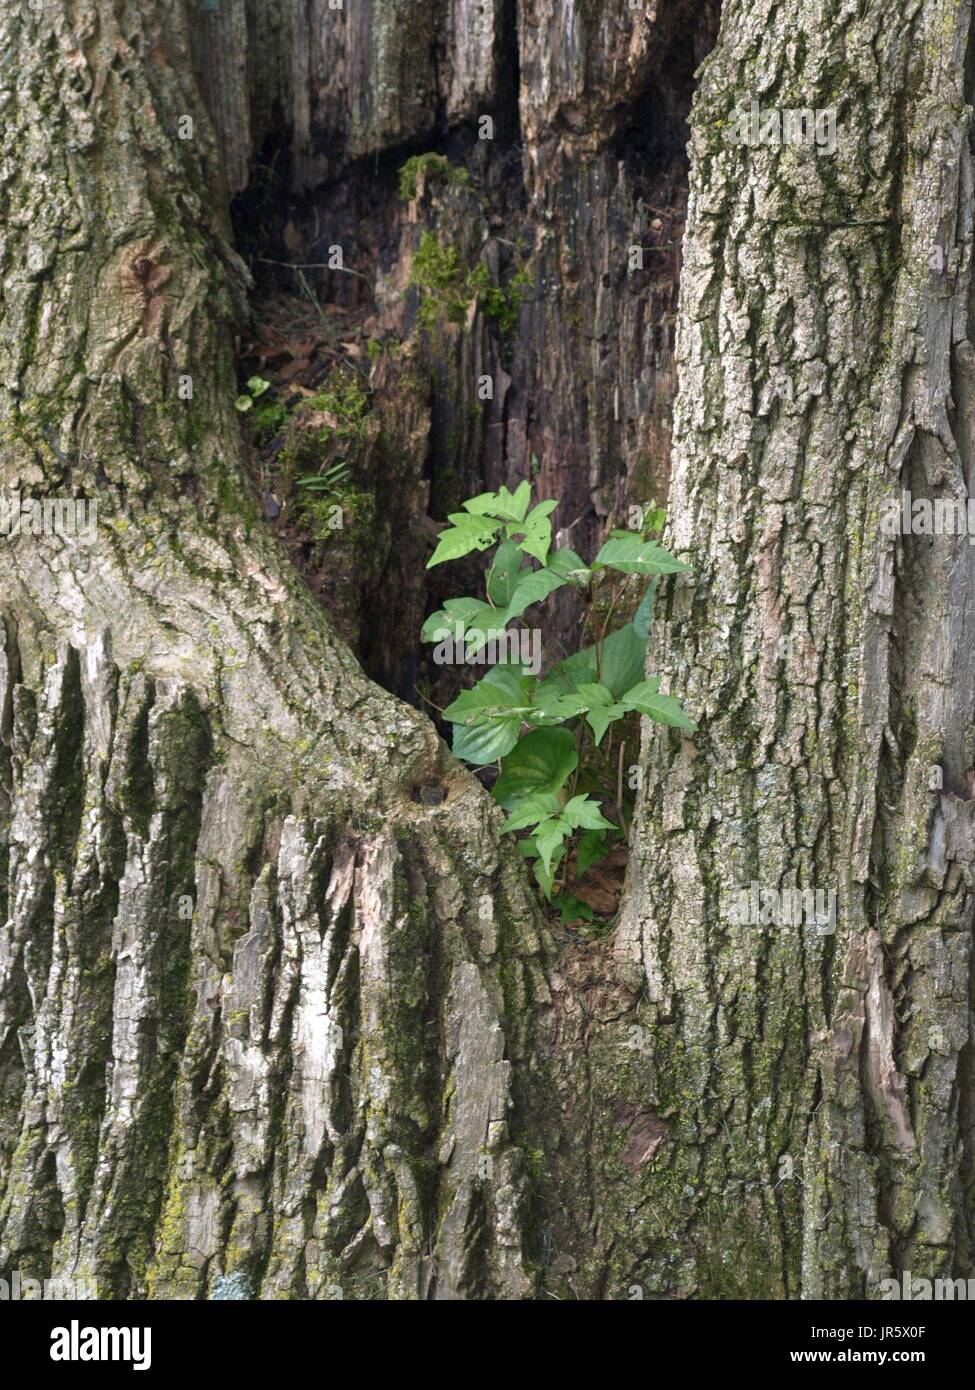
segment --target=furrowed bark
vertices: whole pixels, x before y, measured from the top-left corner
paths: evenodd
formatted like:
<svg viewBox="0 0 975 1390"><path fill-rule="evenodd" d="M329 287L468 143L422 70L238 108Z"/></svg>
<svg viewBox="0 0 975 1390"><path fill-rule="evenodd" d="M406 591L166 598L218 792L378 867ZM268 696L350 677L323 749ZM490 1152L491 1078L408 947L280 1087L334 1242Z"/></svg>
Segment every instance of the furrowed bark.
<svg viewBox="0 0 975 1390"><path fill-rule="evenodd" d="M370 683L270 533L245 475L231 343L250 290L226 208L270 162L293 193L280 219L315 225L325 247L356 223L380 336L397 343L370 372L377 443L365 477L379 504L372 572L335 596L335 618L370 671L396 690L423 604L424 524L473 492L533 474L539 494L559 496L561 539L588 554L626 503L659 498L669 469L674 297L685 211L683 124L695 74L718 24L713 0L619 5L395 0L229 5L57 0L0 17L0 91L8 139L0 158L0 468L5 496L95 500L95 539L20 533L0 547L0 1266L95 1279L101 1296L449 1299L877 1296L884 1277L972 1274L972 554L963 537L887 536L880 518L899 494L965 498L971 479L972 356L967 334L972 214L967 5L730 1L694 107L690 217L683 272L671 542L694 572L660 589L649 667L701 722L694 739L650 731L623 924L611 940L553 947L492 800L452 761L427 720ZM472 298L460 320L421 328L413 265L424 231L501 283L526 266L526 302L504 335ZM837 891L836 935L729 921L726 895L752 884ZM837 108L836 153L730 142L728 121L754 98L765 108ZM418 174L415 199L398 196L404 158L435 149L468 170L470 181ZM495 116L498 146L476 140L482 115ZM579 615L566 610L555 627L569 641Z"/></svg>
<svg viewBox="0 0 975 1390"><path fill-rule="evenodd" d="M905 488L916 497L966 498L972 482L972 351L968 337L972 224L969 4L742 4L729 2L694 105L690 208L679 329L671 542L695 573L672 584L658 607L651 665L701 721L693 741L660 731L647 735L645 789L618 958L644 990L649 1084L670 1126L665 1174L645 1187L663 1219L654 1263L659 1288L741 1296L877 1297L884 1278L972 1276L972 873L973 553L965 536L891 536L882 519ZM815 888L837 892L836 932L734 923L722 898L756 882L764 889ZM729 141L735 105L836 111L836 152Z"/></svg>
<svg viewBox="0 0 975 1390"><path fill-rule="evenodd" d="M229 342L246 275L225 237L210 124L191 81L182 8L140 2L9 10L0 21L7 150L0 173L4 226L0 410L4 491L97 502L95 538L17 534L0 548L3 637L0 728L5 917L0 938L0 1262L33 1274L95 1278L101 1296L209 1296L231 1286L262 1297L512 1298L529 1294L537 1281L525 1149L532 1148L533 1011L546 998L535 907L510 852L499 848L500 813L476 782L453 764L428 721L369 683L267 533L243 479ZM180 139L182 117L193 117L193 139Z"/></svg>

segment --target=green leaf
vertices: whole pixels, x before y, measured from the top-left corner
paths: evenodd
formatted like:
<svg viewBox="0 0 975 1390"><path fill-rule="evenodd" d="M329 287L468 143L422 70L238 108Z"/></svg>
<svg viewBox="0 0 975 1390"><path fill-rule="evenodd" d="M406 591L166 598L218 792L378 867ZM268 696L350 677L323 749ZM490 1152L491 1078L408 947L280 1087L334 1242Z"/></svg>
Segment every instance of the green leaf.
<svg viewBox="0 0 975 1390"><path fill-rule="evenodd" d="M602 684L583 682L577 690L563 694L556 693L554 685L542 685L537 690L532 712L528 717L528 722L549 726L554 723L561 723L585 714L598 746L610 724L627 713L626 707L614 702L612 692Z"/></svg>
<svg viewBox="0 0 975 1390"><path fill-rule="evenodd" d="M235 408L241 413L249 411L253 408L253 400L251 396L241 394L235 400Z"/></svg>
<svg viewBox="0 0 975 1390"><path fill-rule="evenodd" d="M568 730L553 728L540 728L527 733L505 756L501 774L493 788L493 795L505 809L511 809L520 798L536 792L557 792L579 763L574 738Z"/></svg>
<svg viewBox="0 0 975 1390"><path fill-rule="evenodd" d="M559 693L554 687L550 687L535 700L529 722L544 726L561 723L585 713L588 708L586 701L574 692Z"/></svg>
<svg viewBox="0 0 975 1390"><path fill-rule="evenodd" d="M247 389L253 398L257 398L269 389L270 383L269 381L257 375L253 375L246 383Z"/></svg>
<svg viewBox="0 0 975 1390"><path fill-rule="evenodd" d="M545 565L551 542L551 524L549 517L558 505L556 500L547 500L537 504L522 522L507 528L509 535L521 536L520 547L524 552L538 559L541 564Z"/></svg>
<svg viewBox="0 0 975 1390"><path fill-rule="evenodd" d="M508 538L499 547L488 572L487 589L490 600L501 609L507 608L524 567L524 559L518 544Z"/></svg>
<svg viewBox="0 0 975 1390"><path fill-rule="evenodd" d="M472 597L462 597L445 601L444 609L438 610L427 618L421 631L421 638L425 641L436 641L443 640L443 636L439 637L435 634L454 636L454 625L459 621L466 632L467 625L487 607L482 601Z"/></svg>
<svg viewBox="0 0 975 1390"><path fill-rule="evenodd" d="M645 595L638 608L633 620L633 625L638 635L646 642L649 637L649 632L653 617L655 583L652 579L649 584Z"/></svg>
<svg viewBox="0 0 975 1390"><path fill-rule="evenodd" d="M575 708L574 713L586 713L587 722L591 728L598 746L611 722L625 715L626 711L621 705L614 703L612 692L602 683L583 682L574 694L562 698L561 702L562 708Z"/></svg>
<svg viewBox="0 0 975 1390"><path fill-rule="evenodd" d="M567 581L578 586L585 586L589 582L592 572L578 554L571 549L563 547L550 554L546 562L546 568L559 575Z"/></svg>
<svg viewBox="0 0 975 1390"><path fill-rule="evenodd" d="M615 829L614 825L602 816L598 803L586 795L577 795L569 800L562 811L562 819L574 829L599 830Z"/></svg>
<svg viewBox="0 0 975 1390"><path fill-rule="evenodd" d="M540 887L547 898L551 899L555 876L564 853L564 848L554 856L554 862L547 869L541 859L537 859L533 867L534 876Z"/></svg>
<svg viewBox="0 0 975 1390"><path fill-rule="evenodd" d="M526 706L530 706L533 681L521 675L517 668L496 667L472 689L461 693L444 712L445 718L454 723L452 747L455 755L477 766L482 766L503 757L517 745Z"/></svg>
<svg viewBox="0 0 975 1390"><path fill-rule="evenodd" d="M500 666L491 669L473 688L461 692L455 700L444 710L444 717L451 722L480 722L481 718L530 707L531 703L532 678L521 674L519 668L508 666Z"/></svg>
<svg viewBox="0 0 975 1390"><path fill-rule="evenodd" d="M568 658L554 667L539 686L536 701L577 689L580 684L599 681L608 687L617 700L642 677L645 654L645 641L637 633L633 623L628 623L603 641ZM597 677L597 656L599 668Z"/></svg>
<svg viewBox="0 0 975 1390"><path fill-rule="evenodd" d="M494 543L500 523L481 516L475 516L462 512L449 515L449 520L454 524L440 533L437 547L434 554L428 562L427 568L464 556L475 549L484 550Z"/></svg>
<svg viewBox="0 0 975 1390"><path fill-rule="evenodd" d="M556 866L564 853L564 842L572 832L571 827L561 819L550 819L541 823L532 838L546 871L550 873L553 869L552 858L558 852L559 858L556 862Z"/></svg>
<svg viewBox="0 0 975 1390"><path fill-rule="evenodd" d="M553 793L535 793L516 802L502 829L502 833L525 829L560 813L560 804L558 797Z"/></svg>
<svg viewBox="0 0 975 1390"><path fill-rule="evenodd" d="M506 621L518 617L535 603L540 602L565 584L565 579L547 569L542 569L524 574L517 583L506 609Z"/></svg>
<svg viewBox="0 0 975 1390"><path fill-rule="evenodd" d="M603 830L592 830L585 833L580 839L576 848L575 871L576 878L581 878L587 871L591 867L605 857L609 850L608 836Z"/></svg>
<svg viewBox="0 0 975 1390"><path fill-rule="evenodd" d="M594 567L609 567L624 573L637 573L653 575L669 574L689 570L689 566L672 555L653 541L646 541L636 534L623 537L612 537L605 542L594 561Z"/></svg>
<svg viewBox="0 0 975 1390"><path fill-rule="evenodd" d="M464 508L470 513L497 518L509 522L522 522L525 518L531 497L531 484L524 479L513 494L504 486L496 493L485 493L463 503Z"/></svg>
<svg viewBox="0 0 975 1390"><path fill-rule="evenodd" d="M561 892L552 899L553 906L559 911L561 924L567 927L578 921L592 922L595 918L595 913L592 907L570 894Z"/></svg>
<svg viewBox="0 0 975 1390"><path fill-rule="evenodd" d="M612 693L605 684L585 682L578 686L576 694L585 701L588 708L597 708L601 706L607 706L613 703L613 697Z"/></svg>
<svg viewBox="0 0 975 1390"><path fill-rule="evenodd" d="M481 723L470 725L456 723L453 728L452 749L455 756L477 767L484 766L504 757L516 744L520 733L521 719L515 715L490 719Z"/></svg>
<svg viewBox="0 0 975 1390"><path fill-rule="evenodd" d="M610 724L616 720L625 716L627 712L624 706L615 703L608 706L597 705L590 709L587 715L587 721L593 733L596 745L600 744Z"/></svg>
<svg viewBox="0 0 975 1390"><path fill-rule="evenodd" d="M666 518L666 510L662 507L648 507L644 510L642 531L645 536L659 533L663 530Z"/></svg>
<svg viewBox="0 0 975 1390"><path fill-rule="evenodd" d="M684 712L679 700L674 697L658 693L659 678L653 678L639 684L626 692L621 701L625 708L639 711L658 722L665 725L693 731L698 727Z"/></svg>
<svg viewBox="0 0 975 1390"><path fill-rule="evenodd" d="M646 643L637 633L632 623L625 625L605 639L599 647L599 678L612 692L618 699L643 673L646 650Z"/></svg>

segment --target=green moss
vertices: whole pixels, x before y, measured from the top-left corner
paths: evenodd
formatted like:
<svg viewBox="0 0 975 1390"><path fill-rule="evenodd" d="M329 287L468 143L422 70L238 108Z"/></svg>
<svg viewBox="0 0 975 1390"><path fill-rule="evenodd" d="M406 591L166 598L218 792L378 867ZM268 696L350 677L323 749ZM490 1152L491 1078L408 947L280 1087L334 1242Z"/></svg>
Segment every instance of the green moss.
<svg viewBox="0 0 975 1390"><path fill-rule="evenodd" d="M424 231L413 261L410 283L420 290L418 320L421 327L431 329L443 317L455 324L462 324L474 299L485 317L503 337L509 337L515 331L530 281L527 267L520 267L506 287L493 284L488 268L481 262L469 269L463 265L456 246L443 244L432 231Z"/></svg>
<svg viewBox="0 0 975 1390"><path fill-rule="evenodd" d="M336 477L336 483L344 487L349 472L371 441L369 425L370 399L360 380L353 374L344 370L335 373L324 390L305 401L293 415L287 441L277 458L287 485L322 476L327 465L342 462L347 466L342 477Z"/></svg>
<svg viewBox="0 0 975 1390"><path fill-rule="evenodd" d="M259 443L266 443L285 428L290 414L286 406L279 398L266 401L261 401L254 407L251 417L255 437Z"/></svg>
<svg viewBox="0 0 975 1390"><path fill-rule="evenodd" d="M443 314L452 323L463 323L468 308L478 291L477 285L469 283L475 272L469 272L461 264L456 247L443 245L432 231L424 231L413 261L410 283L420 290L418 317L421 327L431 329Z"/></svg>
<svg viewBox="0 0 975 1390"><path fill-rule="evenodd" d="M472 274L471 283L478 279L477 287L480 306L487 319L492 322L503 338L510 338L517 329L520 315L531 280L527 267L521 266L505 288L492 285L486 268L480 265Z"/></svg>
<svg viewBox="0 0 975 1390"><path fill-rule="evenodd" d="M470 177L466 169L454 165L444 156L434 152L430 152L412 157L400 168L399 179L399 196L405 201L411 201L416 198L421 176L426 180L432 177L438 178L451 186L469 187Z"/></svg>

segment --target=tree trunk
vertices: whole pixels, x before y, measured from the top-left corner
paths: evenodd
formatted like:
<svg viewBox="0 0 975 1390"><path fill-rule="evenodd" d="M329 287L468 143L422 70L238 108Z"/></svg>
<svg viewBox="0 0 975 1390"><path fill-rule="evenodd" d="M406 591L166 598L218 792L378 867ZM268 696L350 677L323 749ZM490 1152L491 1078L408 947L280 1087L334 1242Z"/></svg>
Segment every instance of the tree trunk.
<svg viewBox="0 0 975 1390"><path fill-rule="evenodd" d="M972 483L973 352L967 337L972 229L970 5L868 3L847 7L728 2L719 41L703 70L693 118L691 203L683 274L670 526L674 545L695 567L658 605L655 664L667 688L686 693L701 727L694 739L648 738L643 808L617 957L646 988L647 1065L658 1108L671 1116L669 1172L651 1189L672 1248L673 1287L690 1249L698 1288L741 1296L876 1297L884 1278L972 1276L972 983L973 553L963 536L895 536L883 519L902 496L965 498ZM735 105L837 110L835 154L729 140ZM836 929L736 922L728 906L750 888L835 891Z"/></svg>
<svg viewBox="0 0 975 1390"><path fill-rule="evenodd" d="M0 687L6 921L0 938L2 1265L95 1280L101 1296L200 1296L225 1281L261 1297L514 1298L533 1289L526 1152L534 1149L533 1008L546 997L536 910L509 849L499 850L500 811L449 758L428 721L368 683L270 537L243 480L228 331L245 276L225 237L208 121L187 78L186 32L179 6L93 4L82 31L57 6L9 11L0 22L9 140L4 157L3 478L6 493L96 501L94 541L20 533L0 549L4 634ZM195 138L180 141L179 120L189 115Z"/></svg>
<svg viewBox="0 0 975 1390"><path fill-rule="evenodd" d="M884 1277L972 1275L972 1243L972 556L961 537L890 537L880 523L890 497L967 495L973 362L966 335L972 216L966 4L729 0L696 100L677 361L672 332L687 196L683 140L695 69L716 38L717 0L650 0L641 8L552 0L309 0L91 0L81 16L49 3L0 15L7 141L0 155L0 473L4 496L96 502L93 538L20 529L0 549L0 1270L95 1279L101 1297L427 1299L876 1297ZM628 503L661 498L670 466L671 403L679 363L670 530L694 573L660 590L649 665L700 721L693 739L647 731L626 901L616 936L586 946L549 930L490 796L451 759L428 719L369 681L335 627L387 689L401 689L425 603L423 527L468 493L535 474L567 542L588 554ZM368 286L308 271L321 297L368 295L377 338L397 344L369 373L376 418L366 470L378 517L371 552L322 582L334 624L261 514L240 429L233 344L253 286L237 247L276 260L312 226L323 256L336 237ZM414 271L424 232L489 265L496 286L524 267L527 300L504 336L477 304L423 327ZM728 123L751 102L837 110L836 154L733 143ZM752 885L837 892L836 933L731 921L727 904ZM419 176L413 196L399 196L399 166L432 148L464 165L468 181ZM579 612L566 608L552 637L571 640ZM494 117L496 142L476 138L482 116Z"/></svg>

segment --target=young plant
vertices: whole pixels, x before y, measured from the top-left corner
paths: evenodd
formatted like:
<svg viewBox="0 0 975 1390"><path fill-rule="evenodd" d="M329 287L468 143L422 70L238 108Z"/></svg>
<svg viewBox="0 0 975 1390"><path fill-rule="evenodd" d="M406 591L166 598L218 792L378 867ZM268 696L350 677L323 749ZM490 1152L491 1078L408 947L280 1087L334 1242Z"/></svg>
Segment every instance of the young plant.
<svg viewBox="0 0 975 1390"><path fill-rule="evenodd" d="M273 392L270 396L266 395L272 383L256 374L247 380L245 392L236 398L235 407L242 413L252 412L249 417L251 421L254 437L261 443L266 442L285 427L288 417L288 410L284 403L274 397Z"/></svg>
<svg viewBox="0 0 975 1390"><path fill-rule="evenodd" d="M320 492L332 494L348 486L351 479L351 474L347 463L343 460L339 460L324 469L321 473L300 478L296 480L296 485L312 492Z"/></svg>
<svg viewBox="0 0 975 1390"><path fill-rule="evenodd" d="M474 661L532 606L568 585L590 596L599 589L603 618L591 645L537 675L516 659L497 664L472 688L461 693L443 713L453 725L454 754L478 767L498 762L500 771L491 792L508 814L504 833L525 832L518 850L533 863L535 878L550 899L573 842L578 876L605 854L620 828L603 815L602 804L589 793L607 782L599 751L610 726L634 712L689 732L696 728L675 697L659 692L660 679L643 677L654 579L689 568L647 535L663 523L659 511L641 517L641 531L612 531L590 567L568 547L552 551L551 515L558 503L550 499L531 506L531 484L524 480L512 494L505 488L466 501L461 512L452 514L427 567L496 547L485 581L485 596L451 598L424 623L423 640L451 644L465 662ZM609 624L624 581L614 580L619 575L644 574L651 582L633 620L610 633ZM615 799L622 818L621 794ZM607 577L615 582L605 594Z"/></svg>
<svg viewBox="0 0 975 1390"><path fill-rule="evenodd" d="M270 388L270 382L255 374L247 380L245 392L238 396L235 401L235 406L237 410L243 413L251 411L255 402Z"/></svg>

